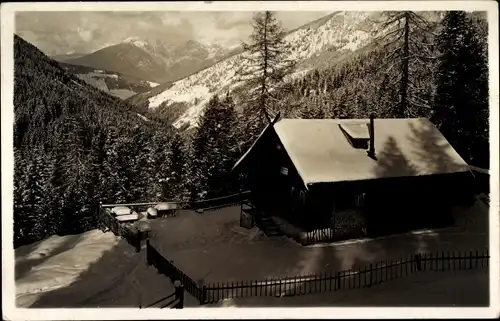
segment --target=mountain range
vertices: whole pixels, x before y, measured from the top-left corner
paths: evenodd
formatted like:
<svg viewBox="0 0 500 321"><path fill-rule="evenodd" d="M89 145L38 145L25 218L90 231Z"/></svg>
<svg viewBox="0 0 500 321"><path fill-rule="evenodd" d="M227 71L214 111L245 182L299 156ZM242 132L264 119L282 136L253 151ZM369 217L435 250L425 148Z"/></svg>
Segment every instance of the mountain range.
<svg viewBox="0 0 500 321"><path fill-rule="evenodd" d="M68 55L60 55L53 58L64 63L89 67L97 69L118 72L125 75L148 81L161 83L181 79L199 70L212 65L238 50L238 48L224 48L218 45L209 45L194 40L190 40L183 44L174 46L160 39L153 42L148 42L135 37L130 37L117 44L106 47L89 54L83 55L72 53Z"/></svg>
<svg viewBox="0 0 500 321"><path fill-rule="evenodd" d="M360 52L373 50L377 46L373 44L373 38L388 30L380 30L380 12L356 12L335 12L287 33L285 39L291 49L287 58L296 61L297 65L294 74L290 75L289 80L300 78L314 69L319 70L332 67ZM242 85L237 76L237 70L247 52L239 52L208 67L171 84L161 85L147 92L136 95L128 99L129 102L154 109L160 106L164 108L174 105L183 104L186 108L173 125L179 128L186 125L191 126L195 125L207 102L213 94L222 93L229 91L233 92ZM438 20L441 16L436 13L426 13L431 20Z"/></svg>
<svg viewBox="0 0 500 321"><path fill-rule="evenodd" d="M218 45L211 45L192 40L180 45L173 46L165 40L147 41L132 37L119 43L73 59L58 59L64 62L63 66L88 83L143 109L160 110L160 114L166 115L176 128L195 126L206 104L212 95L232 92L238 105L238 90L242 89L243 84L238 78L237 72L246 54L241 47L223 48ZM389 31L381 28L381 12L345 12L339 11L325 16L286 33L285 40L290 49L288 59L296 61L296 70L287 78L288 82L300 80L314 71L331 70L341 70L343 64L353 60L369 61L360 56L380 51L383 46L373 41L377 37ZM438 22L443 16L443 12L423 12L427 19L432 22ZM347 76L353 84L364 81L363 70L358 76ZM340 88L360 88L360 85L340 84ZM369 59L383 58L383 53L379 52ZM376 81L367 85L377 87ZM88 70L75 66L89 66ZM371 96L371 89L366 94ZM377 63L373 61L368 64Z"/></svg>

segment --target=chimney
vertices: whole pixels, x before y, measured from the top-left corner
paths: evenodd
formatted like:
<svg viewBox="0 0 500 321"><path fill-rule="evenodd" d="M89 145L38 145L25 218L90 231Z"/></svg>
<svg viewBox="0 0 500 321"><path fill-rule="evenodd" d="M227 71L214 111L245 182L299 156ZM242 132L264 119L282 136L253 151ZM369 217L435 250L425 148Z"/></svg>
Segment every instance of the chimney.
<svg viewBox="0 0 500 321"><path fill-rule="evenodd" d="M374 118L373 114L370 114L369 133L370 137L369 142L369 148L368 153L367 151L369 157L375 159L375 150L374 141L375 137L374 122Z"/></svg>

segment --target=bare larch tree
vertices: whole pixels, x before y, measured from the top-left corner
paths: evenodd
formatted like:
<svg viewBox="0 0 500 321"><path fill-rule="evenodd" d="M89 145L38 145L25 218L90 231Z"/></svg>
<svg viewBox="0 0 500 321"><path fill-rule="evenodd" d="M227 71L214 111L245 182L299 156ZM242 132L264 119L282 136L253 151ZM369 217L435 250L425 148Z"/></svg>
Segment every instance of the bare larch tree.
<svg viewBox="0 0 500 321"><path fill-rule="evenodd" d="M429 68L431 61L436 59L433 53L433 49L435 45L433 41L435 35L432 31L434 28L434 24L419 14L409 11L403 11L399 12L385 12L381 15L385 18L380 22L380 27L377 31L380 35L374 40L378 43L382 43L388 52L379 68L387 74L394 68L400 69L399 78L399 99L395 106L391 106L393 116L397 118L412 117L419 115L422 108L429 109L428 101L420 95L413 95L417 92L421 94L426 90L422 88L428 86L428 84L423 84L413 77L413 71L417 68Z"/></svg>
<svg viewBox="0 0 500 321"><path fill-rule="evenodd" d="M266 11L255 13L252 20L253 32L250 37L251 43L249 44L244 43L243 48L247 51L242 56L240 68L238 73L241 81L245 82L248 90L245 95L246 105L244 111L246 121L254 131L271 121L270 113L276 112L275 108L276 99L272 92L283 82L285 76L289 74L294 66L293 62L287 58L289 50L284 38L285 32L273 12Z"/></svg>

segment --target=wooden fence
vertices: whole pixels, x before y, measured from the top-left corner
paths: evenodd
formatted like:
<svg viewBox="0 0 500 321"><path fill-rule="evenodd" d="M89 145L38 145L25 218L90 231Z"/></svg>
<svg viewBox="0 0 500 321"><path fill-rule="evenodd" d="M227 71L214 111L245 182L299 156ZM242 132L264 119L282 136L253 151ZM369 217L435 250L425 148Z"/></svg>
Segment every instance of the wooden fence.
<svg viewBox="0 0 500 321"><path fill-rule="evenodd" d="M157 205L160 202L146 202L144 203L133 203L111 204L100 204L98 210L98 216L101 227L107 227L116 235L124 238L135 248L138 253L141 249L141 242L145 237L131 224L120 224L113 216L108 209L118 206L125 206L133 208L137 212L145 210L149 207ZM235 204L239 204L243 200L247 198L250 192L246 191L240 193L196 202L190 205L184 202L173 201L173 200L167 202L174 203L179 205L181 209L203 210L207 211ZM163 211L167 213L163 216L175 216L177 211Z"/></svg>
<svg viewBox="0 0 500 321"><path fill-rule="evenodd" d="M130 224L126 225L121 224L115 219L111 213L104 208L100 207L99 212L99 216L100 224L110 229L115 235L123 237L127 242L135 248L138 253L141 249L142 235L136 228Z"/></svg>
<svg viewBox="0 0 500 321"><path fill-rule="evenodd" d="M147 262L148 265L152 265L161 273L170 278L171 282L180 281L183 285L185 290L196 298L202 303L205 301L205 292L203 287L202 287L183 272L174 265L172 260L171 261L166 258L161 254L150 244L150 240L146 240Z"/></svg>
<svg viewBox="0 0 500 321"><path fill-rule="evenodd" d="M308 294L369 287L388 281L401 278L420 271L439 271L473 269L488 266L489 260L488 249L480 252L476 251L467 253L461 252L418 253L404 257L397 261L389 261L366 265L362 268L354 270L344 270L336 272L328 272L320 274L280 278L272 278L260 281L247 281L211 284L206 286L206 294L204 303L214 303L223 299L239 297L262 296L272 296L276 297L302 295Z"/></svg>
<svg viewBox="0 0 500 321"><path fill-rule="evenodd" d="M203 200L197 201L191 204L190 208L196 210L200 210L207 211L214 210L219 208L237 204L239 205L243 200L247 199L250 194L250 191L246 191L234 194L221 197Z"/></svg>
<svg viewBox="0 0 500 321"><path fill-rule="evenodd" d="M175 200L166 200L162 202L166 202L176 204L179 206L179 209L197 210L204 210L204 211L216 209L222 207L238 204L242 201L247 199L250 194L250 191L243 191L243 192L220 197L197 201L191 203ZM100 210L106 208L110 208L118 206L125 206L133 208L138 212L145 210L149 207L153 207L161 202L144 202L145 203L128 203L106 204L100 204Z"/></svg>
<svg viewBox="0 0 500 321"><path fill-rule="evenodd" d="M304 245L309 245L319 243L323 243L332 242L338 240L339 238L335 230L336 229L332 227L323 229L319 229L302 233L295 237L297 241Z"/></svg>
<svg viewBox="0 0 500 321"><path fill-rule="evenodd" d="M332 271L319 274L314 274L280 278L270 278L263 280L250 280L227 283L215 283L201 286L190 278L151 246L147 240L147 259L149 265L153 265L162 273L169 277L173 281L178 280L186 285L186 291L195 297L201 304L214 303L224 299L240 297L270 296L275 297L292 296L351 289L370 287L385 282L401 278L420 271L441 271L475 269L489 266L489 250L464 252L417 253L403 257L396 261L390 261L368 264L361 268L338 271Z"/></svg>
<svg viewBox="0 0 500 321"><path fill-rule="evenodd" d="M169 308L182 309L184 306L184 288L182 284L178 281L173 284L175 284L175 291L171 294L145 306L146 307L139 306L140 309L154 307L159 307L160 309L165 308ZM165 302L166 300L170 300L166 303Z"/></svg>

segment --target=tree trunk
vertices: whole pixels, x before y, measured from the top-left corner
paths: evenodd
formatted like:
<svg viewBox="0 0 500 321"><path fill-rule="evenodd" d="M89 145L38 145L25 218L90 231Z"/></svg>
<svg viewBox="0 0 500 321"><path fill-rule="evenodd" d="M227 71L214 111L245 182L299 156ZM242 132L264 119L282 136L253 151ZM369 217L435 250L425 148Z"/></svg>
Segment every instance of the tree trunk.
<svg viewBox="0 0 500 321"><path fill-rule="evenodd" d="M404 41L403 46L402 69L402 74L400 94L400 107L396 114L396 118L405 118L407 114L407 100L408 92L409 70L409 13L405 13L404 26Z"/></svg>

